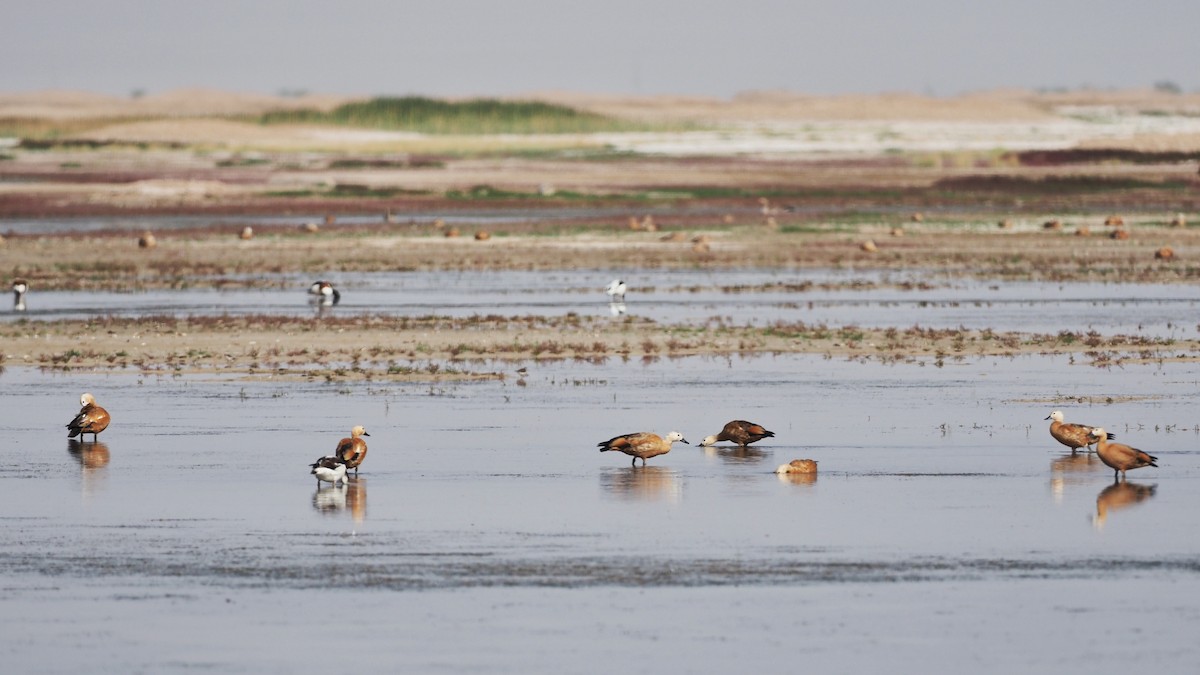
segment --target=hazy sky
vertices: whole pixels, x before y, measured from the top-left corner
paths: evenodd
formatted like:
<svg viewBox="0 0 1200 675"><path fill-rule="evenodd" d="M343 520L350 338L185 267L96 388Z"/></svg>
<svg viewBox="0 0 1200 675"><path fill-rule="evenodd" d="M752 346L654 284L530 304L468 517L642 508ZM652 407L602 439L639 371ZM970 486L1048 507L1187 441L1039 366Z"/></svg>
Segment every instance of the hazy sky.
<svg viewBox="0 0 1200 675"><path fill-rule="evenodd" d="M729 95L746 90L783 89L812 94L905 91L943 95L1002 87L1147 87L1158 81L1173 81L1188 91L1200 90L1200 0L1003 0L741 0L733 3L698 0L606 0L586 3L567 0L8 0L0 12L0 91L79 89L122 95L196 86L273 94L285 89L347 94L501 95L550 89L610 93Z"/></svg>

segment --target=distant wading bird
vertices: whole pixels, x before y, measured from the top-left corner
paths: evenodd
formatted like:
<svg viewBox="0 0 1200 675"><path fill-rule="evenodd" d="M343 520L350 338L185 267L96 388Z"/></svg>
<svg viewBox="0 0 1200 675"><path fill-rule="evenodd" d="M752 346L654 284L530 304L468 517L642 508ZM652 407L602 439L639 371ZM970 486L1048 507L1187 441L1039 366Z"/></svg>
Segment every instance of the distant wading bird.
<svg viewBox="0 0 1200 675"><path fill-rule="evenodd" d="M609 283L605 290L605 292L609 295L612 302L624 302L624 298L627 288L626 283L619 279L616 279Z"/></svg>
<svg viewBox="0 0 1200 675"><path fill-rule="evenodd" d="M19 278L13 280L11 288L14 294L14 311L24 311L26 308L24 297L28 290L28 281Z"/></svg>
<svg viewBox="0 0 1200 675"><path fill-rule="evenodd" d="M73 438L79 435L82 441L83 434L93 433L93 441L97 440L98 434L106 429L110 422L110 415L105 409L97 405L92 394L84 392L80 399L81 409L74 419L65 426L69 429L68 437Z"/></svg>
<svg viewBox="0 0 1200 675"><path fill-rule="evenodd" d="M732 441L743 447L765 438L774 437L774 433L757 424L742 420L735 420L727 423L718 435L705 437L701 442L700 446L711 446L720 441Z"/></svg>
<svg viewBox="0 0 1200 675"><path fill-rule="evenodd" d="M370 436L362 425L353 427L350 438L344 438L340 440L334 454L335 458L344 463L347 469L354 469L355 475L358 475L358 468L364 460L368 450L366 442L362 440L360 436Z"/></svg>
<svg viewBox="0 0 1200 675"><path fill-rule="evenodd" d="M1094 427L1088 425L1065 423L1062 411L1055 410L1045 419L1053 420L1050 426L1050 435L1061 443L1071 448L1073 453L1079 448L1088 447L1096 441L1090 439ZM1107 440L1115 439L1115 434L1107 434Z"/></svg>
<svg viewBox="0 0 1200 675"><path fill-rule="evenodd" d="M308 294L315 296L314 301L324 306L329 306L336 305L340 300L340 294L329 281L319 280L311 285L308 290Z"/></svg>
<svg viewBox="0 0 1200 675"><path fill-rule="evenodd" d="M1097 444L1097 453L1102 462L1114 470L1114 482L1119 472L1121 479L1124 479L1127 470L1150 466L1157 467L1157 458L1145 452L1127 445L1107 442L1108 437L1103 428L1094 428L1090 434Z"/></svg>
<svg viewBox="0 0 1200 675"><path fill-rule="evenodd" d="M632 466L636 466L636 460L641 457L644 467L648 458L668 453L671 449L672 443L676 441L689 444L680 432L672 431L664 438L652 433L644 432L621 435L597 444L601 452L614 451L622 452L633 457Z"/></svg>

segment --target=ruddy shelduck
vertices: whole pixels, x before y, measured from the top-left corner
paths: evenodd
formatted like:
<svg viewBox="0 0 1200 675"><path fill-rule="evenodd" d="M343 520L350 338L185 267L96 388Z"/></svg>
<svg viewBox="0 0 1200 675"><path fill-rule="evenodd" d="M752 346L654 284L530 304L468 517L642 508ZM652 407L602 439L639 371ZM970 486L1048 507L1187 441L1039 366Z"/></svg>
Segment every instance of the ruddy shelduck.
<svg viewBox="0 0 1200 675"><path fill-rule="evenodd" d="M1097 444L1097 453L1102 462L1114 470L1114 481L1120 473L1120 478L1124 479L1127 470L1150 466L1157 467L1157 457L1135 448L1122 444L1108 442L1106 433L1103 428L1096 428L1091 431L1091 436Z"/></svg>
<svg viewBox="0 0 1200 675"><path fill-rule="evenodd" d="M333 455L345 463L347 469L354 469L355 475L358 475L358 468L364 460L368 450L366 442L360 436L370 436L363 426L359 425L352 428L351 436L340 440Z"/></svg>
<svg viewBox="0 0 1200 675"><path fill-rule="evenodd" d="M711 446L720 441L731 441L743 447L765 438L774 437L774 433L757 424L743 420L734 420L727 423L719 434L705 437L701 442L700 446Z"/></svg>
<svg viewBox="0 0 1200 675"><path fill-rule="evenodd" d="M796 459L787 464L780 465L775 471L776 474L813 474L817 473L817 461L810 459Z"/></svg>
<svg viewBox="0 0 1200 675"><path fill-rule="evenodd" d="M106 429L111 419L109 413L103 408L96 404L94 396L89 393L83 393L80 398L81 409L74 419L65 426L69 429L68 437L72 438L89 433L93 433L93 441L97 440L98 434Z"/></svg>
<svg viewBox="0 0 1200 675"><path fill-rule="evenodd" d="M643 432L620 435L603 442L597 444L601 452L614 451L622 452L632 457L632 465L636 466L637 459L641 457L644 467L648 458L669 453L675 440L689 445L680 432L672 430L665 438L653 433Z"/></svg>
<svg viewBox="0 0 1200 675"><path fill-rule="evenodd" d="M1071 448L1073 453L1079 448L1088 447L1094 443L1090 435L1095 428L1089 425L1065 423L1063 411L1055 410L1045 420L1052 420L1049 430L1052 437L1064 445ZM1106 438L1110 440L1115 439L1115 435L1107 434Z"/></svg>

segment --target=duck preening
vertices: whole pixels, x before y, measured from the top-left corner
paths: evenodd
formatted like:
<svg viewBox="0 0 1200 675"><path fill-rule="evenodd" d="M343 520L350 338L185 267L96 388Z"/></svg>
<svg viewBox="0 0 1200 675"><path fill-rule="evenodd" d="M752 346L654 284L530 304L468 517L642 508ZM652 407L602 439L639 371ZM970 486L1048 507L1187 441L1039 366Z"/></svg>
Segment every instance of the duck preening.
<svg viewBox="0 0 1200 675"><path fill-rule="evenodd" d="M680 432L672 431L665 438L653 433L643 432L620 435L598 444L600 452L615 451L622 452L633 457L632 465L636 467L636 460L641 457L644 467L648 458L668 453L671 449L672 443L676 441L689 444Z"/></svg>
<svg viewBox="0 0 1200 675"><path fill-rule="evenodd" d="M94 396L89 393L85 393L80 396L81 411L65 426L69 429L68 437L73 438L79 435L82 440L84 434L93 433L93 442L97 440L98 434L106 429L110 422L110 415L105 409L96 404Z"/></svg>

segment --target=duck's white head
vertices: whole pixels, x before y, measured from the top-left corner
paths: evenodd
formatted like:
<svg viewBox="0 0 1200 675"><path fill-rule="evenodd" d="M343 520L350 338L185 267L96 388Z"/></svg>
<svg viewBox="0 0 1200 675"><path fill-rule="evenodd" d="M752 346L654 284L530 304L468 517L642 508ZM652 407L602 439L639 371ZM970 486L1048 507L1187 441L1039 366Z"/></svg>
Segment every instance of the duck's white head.
<svg viewBox="0 0 1200 675"><path fill-rule="evenodd" d="M366 431L364 427L359 425L352 428L351 436L356 438L360 436L371 436Z"/></svg>
<svg viewBox="0 0 1200 675"><path fill-rule="evenodd" d="M1104 428L1100 427L1096 427L1090 431L1089 436L1098 440L1102 440L1107 439L1107 433Z"/></svg>
<svg viewBox="0 0 1200 675"><path fill-rule="evenodd" d="M776 474L787 474L792 472L793 468L791 464L781 464L775 471Z"/></svg>
<svg viewBox="0 0 1200 675"><path fill-rule="evenodd" d="M80 405L83 406L91 405L95 404L95 399L93 395L89 393L83 393L80 398Z"/></svg>
<svg viewBox="0 0 1200 675"><path fill-rule="evenodd" d="M672 443L678 441L687 444L691 444L686 441L681 433L677 431L672 431L665 437L666 443Z"/></svg>
<svg viewBox="0 0 1200 675"><path fill-rule="evenodd" d="M1054 421L1055 422L1062 423L1064 420L1064 416L1063 412L1059 410L1055 410L1046 418Z"/></svg>
<svg viewBox="0 0 1200 675"><path fill-rule="evenodd" d="M717 440L716 435L709 435L702 440L699 445L702 446L711 446L716 444Z"/></svg>

